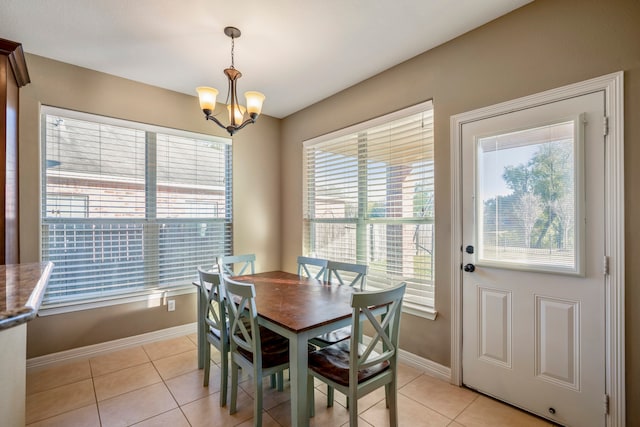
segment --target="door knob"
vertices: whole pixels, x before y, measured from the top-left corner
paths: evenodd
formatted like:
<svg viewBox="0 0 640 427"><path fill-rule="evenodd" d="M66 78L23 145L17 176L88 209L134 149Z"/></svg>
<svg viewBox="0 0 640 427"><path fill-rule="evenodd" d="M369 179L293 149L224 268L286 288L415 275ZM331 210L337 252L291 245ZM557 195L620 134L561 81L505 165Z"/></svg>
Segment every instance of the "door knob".
<svg viewBox="0 0 640 427"><path fill-rule="evenodd" d="M466 272L473 272L475 271L475 267L474 264L469 263L465 265L464 264L463 270Z"/></svg>

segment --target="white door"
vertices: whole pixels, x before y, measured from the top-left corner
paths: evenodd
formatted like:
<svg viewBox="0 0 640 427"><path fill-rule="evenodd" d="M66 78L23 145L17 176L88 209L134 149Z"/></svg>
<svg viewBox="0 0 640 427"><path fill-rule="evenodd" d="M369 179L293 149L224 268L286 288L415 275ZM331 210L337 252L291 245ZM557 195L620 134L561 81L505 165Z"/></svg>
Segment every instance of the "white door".
<svg viewBox="0 0 640 427"><path fill-rule="evenodd" d="M462 291L463 328L462 351L462 381L467 386L564 425L585 427L605 425L605 334L604 135L604 90L593 93L468 123L462 126L462 197L464 269Z"/></svg>

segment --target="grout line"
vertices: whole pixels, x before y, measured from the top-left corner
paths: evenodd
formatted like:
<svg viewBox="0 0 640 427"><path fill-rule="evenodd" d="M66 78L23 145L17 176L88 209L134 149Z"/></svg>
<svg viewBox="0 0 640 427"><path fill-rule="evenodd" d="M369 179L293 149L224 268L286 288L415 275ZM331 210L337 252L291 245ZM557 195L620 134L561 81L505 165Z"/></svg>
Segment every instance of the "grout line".
<svg viewBox="0 0 640 427"><path fill-rule="evenodd" d="M149 355L144 348L144 345L142 345L143 349L149 358L152 366L155 371L161 380L161 381L169 393L176 404L177 407L180 411L187 423L191 426L191 424L188 419L176 397L169 386L168 387L167 381L163 378L158 369ZM169 412L175 408L164 412L160 414L154 415L157 416ZM154 417L149 417L152 418Z"/></svg>
<svg viewBox="0 0 640 427"><path fill-rule="evenodd" d="M95 384L93 372L91 368L91 365L89 361L87 361L89 364L90 369L92 386L94 394L94 398L96 407L96 411L98 416L98 420L101 426L103 425L100 408L97 396L96 386Z"/></svg>
<svg viewBox="0 0 640 427"><path fill-rule="evenodd" d="M459 424L463 425L465 425L460 422L456 420L472 405L477 401L480 396L481 395L476 392L472 390L471 390L475 395L474 399L471 400L452 420Z"/></svg>

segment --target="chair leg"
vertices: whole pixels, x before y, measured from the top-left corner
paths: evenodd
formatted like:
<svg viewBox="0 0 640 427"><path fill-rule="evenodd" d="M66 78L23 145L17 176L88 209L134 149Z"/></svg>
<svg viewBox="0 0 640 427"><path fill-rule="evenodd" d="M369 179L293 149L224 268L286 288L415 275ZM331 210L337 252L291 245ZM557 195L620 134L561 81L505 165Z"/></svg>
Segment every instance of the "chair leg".
<svg viewBox="0 0 640 427"><path fill-rule="evenodd" d="M397 427L398 425L397 397L397 387L396 378L394 377L391 383L384 387L386 391L388 388L387 401L387 405L389 409L389 419L390 427Z"/></svg>
<svg viewBox="0 0 640 427"><path fill-rule="evenodd" d="M238 386L238 365L232 361L231 364L231 397L229 409L229 414L233 414L236 413L237 396Z"/></svg>
<svg viewBox="0 0 640 427"><path fill-rule="evenodd" d="M221 374L220 393L220 406L225 406L227 401L228 376L229 372L228 371L228 351L223 350L221 353L221 369L220 376Z"/></svg>
<svg viewBox="0 0 640 427"><path fill-rule="evenodd" d="M271 384L270 382L270 384L272 389L277 387L277 381L276 374L272 374L270 377Z"/></svg>
<svg viewBox="0 0 640 427"><path fill-rule="evenodd" d="M284 375L283 371L281 371L276 374L277 378L277 389L280 393L281 392L284 390Z"/></svg>
<svg viewBox="0 0 640 427"><path fill-rule="evenodd" d="M204 375L203 387L208 387L210 374L210 366L211 362L210 357L210 345L208 341L207 340L205 348L203 349Z"/></svg>
<svg viewBox="0 0 640 427"><path fill-rule="evenodd" d="M330 386L327 386L327 407L333 407L334 399L334 388Z"/></svg>
<svg viewBox="0 0 640 427"><path fill-rule="evenodd" d="M351 406L349 409L349 421L350 419L349 426L352 427L357 427L358 425L358 416L357 403L357 399L354 395L350 400L349 394L347 397L347 401L351 400L352 401Z"/></svg>
<svg viewBox="0 0 640 427"><path fill-rule="evenodd" d="M315 416L315 410L314 387L314 377L310 375L308 375L307 392L307 400L309 416L311 418Z"/></svg>
<svg viewBox="0 0 640 427"><path fill-rule="evenodd" d="M390 396L390 384L386 384L385 387L385 400L386 408L389 409L390 405L390 400L389 402Z"/></svg>
<svg viewBox="0 0 640 427"><path fill-rule="evenodd" d="M263 394L263 382L262 375L261 371L257 371L254 379L254 427L261 427L262 425Z"/></svg>

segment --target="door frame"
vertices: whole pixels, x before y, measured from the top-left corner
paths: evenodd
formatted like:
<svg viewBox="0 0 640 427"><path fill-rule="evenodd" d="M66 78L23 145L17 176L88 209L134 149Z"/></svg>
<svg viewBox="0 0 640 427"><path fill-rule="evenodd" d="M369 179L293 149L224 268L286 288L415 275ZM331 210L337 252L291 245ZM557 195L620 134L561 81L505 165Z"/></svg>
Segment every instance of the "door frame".
<svg viewBox="0 0 640 427"><path fill-rule="evenodd" d="M605 255L608 259L608 273L605 277L605 392L608 397L608 413L606 417L607 426L623 427L625 423L625 290L624 156L623 72L621 71L581 82L452 116L450 120L451 196L451 268L450 272L451 288L451 383L460 386L462 382L462 234L462 164L462 126L468 123L598 91L605 91L605 112L607 120L603 122L603 133L605 140Z"/></svg>

